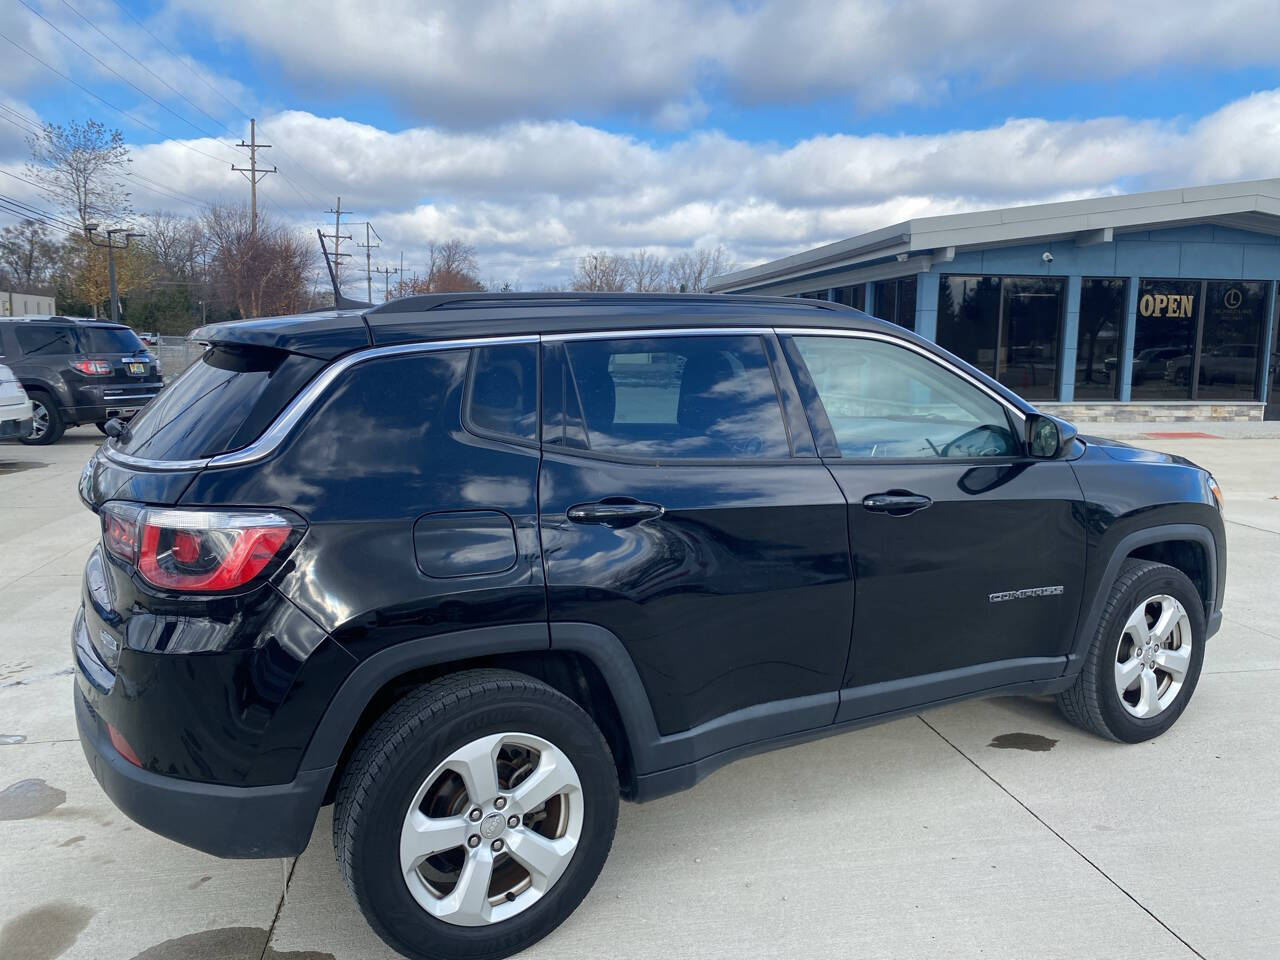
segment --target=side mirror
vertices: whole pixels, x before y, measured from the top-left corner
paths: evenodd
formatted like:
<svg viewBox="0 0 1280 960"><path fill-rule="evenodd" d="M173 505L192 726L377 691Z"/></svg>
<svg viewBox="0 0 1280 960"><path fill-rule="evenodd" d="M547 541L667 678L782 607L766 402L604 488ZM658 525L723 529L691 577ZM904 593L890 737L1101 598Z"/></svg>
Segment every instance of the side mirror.
<svg viewBox="0 0 1280 960"><path fill-rule="evenodd" d="M1028 417L1027 428L1027 447L1030 456L1037 459L1056 459L1066 456L1072 448L1072 442L1078 434L1076 428L1067 421L1042 414L1033 414Z"/></svg>

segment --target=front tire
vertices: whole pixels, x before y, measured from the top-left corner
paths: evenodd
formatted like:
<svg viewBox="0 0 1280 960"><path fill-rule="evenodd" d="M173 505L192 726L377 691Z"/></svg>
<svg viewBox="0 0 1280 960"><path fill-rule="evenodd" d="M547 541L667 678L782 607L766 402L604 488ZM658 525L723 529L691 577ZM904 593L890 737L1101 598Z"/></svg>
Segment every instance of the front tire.
<svg viewBox="0 0 1280 960"><path fill-rule="evenodd" d="M495 960L523 950L553 930L575 909L596 880L611 847L618 811L617 772L608 747L592 719L562 693L523 674L489 669L465 671L419 687L392 706L363 737L343 775L335 800L334 843L341 874L373 929L388 945L409 957Z"/></svg>
<svg viewBox="0 0 1280 960"><path fill-rule="evenodd" d="M1063 715L1074 725L1116 742L1136 743L1157 737L1171 727L1184 710L1195 689L1203 663L1206 627L1202 600L1190 579L1177 568L1151 561L1127 559L1113 587L1083 667L1073 686L1056 697Z"/></svg>
<svg viewBox="0 0 1280 960"><path fill-rule="evenodd" d="M32 428L29 434L19 441L26 445L49 445L58 441L65 432L66 426L57 404L50 395L41 390L33 390L28 392L33 408Z"/></svg>

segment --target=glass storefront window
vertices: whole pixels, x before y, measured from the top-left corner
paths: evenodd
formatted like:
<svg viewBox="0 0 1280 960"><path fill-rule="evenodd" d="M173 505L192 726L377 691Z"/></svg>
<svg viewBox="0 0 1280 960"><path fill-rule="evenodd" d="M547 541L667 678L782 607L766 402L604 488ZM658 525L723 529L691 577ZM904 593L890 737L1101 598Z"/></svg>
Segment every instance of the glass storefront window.
<svg viewBox="0 0 1280 960"><path fill-rule="evenodd" d="M854 285L837 288L836 295L837 302L861 310L865 310L865 284L856 284Z"/></svg>
<svg viewBox="0 0 1280 960"><path fill-rule="evenodd" d="M940 280L937 330L939 344L997 379L1027 399L1052 399L1057 397L1059 341L1065 298L1065 278L942 276Z"/></svg>
<svg viewBox="0 0 1280 960"><path fill-rule="evenodd" d="M805 299L828 300L828 292L826 288L818 291L811 291L800 293L798 297Z"/></svg>
<svg viewBox="0 0 1280 960"><path fill-rule="evenodd" d="M1131 378L1133 400L1189 400L1198 313L1201 305L1202 283L1197 281L1141 279L1139 284Z"/></svg>
<svg viewBox="0 0 1280 960"><path fill-rule="evenodd" d="M1251 400L1256 398L1260 349L1266 316L1268 283L1255 281L1216 281L1206 283L1204 321L1198 381L1197 399L1220 399Z"/></svg>
<svg viewBox="0 0 1280 960"><path fill-rule="evenodd" d="M916 276L877 282L874 289L874 316L897 324L910 330L915 329L916 297Z"/></svg>
<svg viewBox="0 0 1280 960"><path fill-rule="evenodd" d="M1081 280L1081 287L1074 395L1076 400L1113 400L1117 398L1119 376L1118 357L1122 342L1128 284L1124 278L1086 278Z"/></svg>

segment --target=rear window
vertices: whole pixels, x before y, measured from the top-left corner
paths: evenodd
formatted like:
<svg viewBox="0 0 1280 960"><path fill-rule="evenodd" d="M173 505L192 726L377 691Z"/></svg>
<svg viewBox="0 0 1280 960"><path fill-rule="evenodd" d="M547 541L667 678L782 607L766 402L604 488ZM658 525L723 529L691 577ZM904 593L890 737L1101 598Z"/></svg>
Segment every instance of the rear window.
<svg viewBox="0 0 1280 960"><path fill-rule="evenodd" d="M104 327L81 327L77 331L82 353L137 353L145 349L137 335L129 329Z"/></svg>
<svg viewBox="0 0 1280 960"><path fill-rule="evenodd" d="M126 454L156 460L182 460L209 457L240 448L258 437L283 409L288 402L324 365L323 361L269 349L214 346L170 384L129 424L129 440L115 448Z"/></svg>

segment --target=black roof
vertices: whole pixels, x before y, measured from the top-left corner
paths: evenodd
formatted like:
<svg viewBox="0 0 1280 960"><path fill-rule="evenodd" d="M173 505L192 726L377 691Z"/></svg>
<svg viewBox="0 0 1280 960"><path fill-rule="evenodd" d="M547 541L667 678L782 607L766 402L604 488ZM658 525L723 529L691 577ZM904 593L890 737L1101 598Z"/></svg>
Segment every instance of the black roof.
<svg viewBox="0 0 1280 960"><path fill-rule="evenodd" d="M213 343L271 347L328 360L360 348L441 339L605 331L630 331L658 327L771 326L879 331L909 340L935 353L946 354L934 344L901 327L841 304L804 298L714 294L650 294L585 292L541 293L461 293L414 296L371 307L207 325L192 332L191 339ZM982 379L1025 410L1026 403L986 375L947 354L948 359Z"/></svg>

